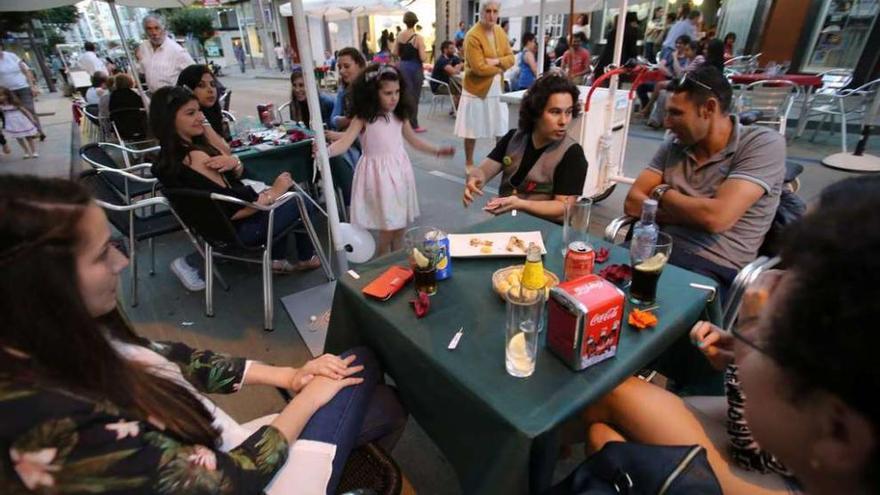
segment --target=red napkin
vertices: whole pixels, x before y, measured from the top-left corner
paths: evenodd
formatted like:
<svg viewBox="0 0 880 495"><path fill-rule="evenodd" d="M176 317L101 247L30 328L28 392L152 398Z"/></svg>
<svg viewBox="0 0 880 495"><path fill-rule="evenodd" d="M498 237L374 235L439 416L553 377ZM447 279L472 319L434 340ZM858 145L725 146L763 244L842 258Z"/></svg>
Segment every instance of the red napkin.
<svg viewBox="0 0 880 495"><path fill-rule="evenodd" d="M604 247L597 249L596 256L596 260L595 258L596 263L603 263L607 261L609 257L610 253L608 249Z"/></svg>
<svg viewBox="0 0 880 495"><path fill-rule="evenodd" d="M623 264L612 264L603 269L598 272L598 275L613 283L620 283L630 279L632 275L632 269L629 265Z"/></svg>
<svg viewBox="0 0 880 495"><path fill-rule="evenodd" d="M429 311L430 305L430 299L428 295L424 292L419 291L416 299L411 300L410 302L413 306L414 311L418 319L425 316Z"/></svg>

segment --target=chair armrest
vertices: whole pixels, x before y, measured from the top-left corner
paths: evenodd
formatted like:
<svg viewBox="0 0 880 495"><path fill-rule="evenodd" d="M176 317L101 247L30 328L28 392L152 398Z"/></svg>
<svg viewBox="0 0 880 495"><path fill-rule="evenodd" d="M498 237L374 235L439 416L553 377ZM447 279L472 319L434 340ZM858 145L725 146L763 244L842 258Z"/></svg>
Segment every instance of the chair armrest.
<svg viewBox="0 0 880 495"><path fill-rule="evenodd" d="M116 169L97 164L95 168L99 173L111 173L120 175L129 180L143 183L156 184L158 183L158 179L151 177L144 177L131 173L132 171L136 171L151 167L152 165L148 163L142 164L123 169Z"/></svg>
<svg viewBox="0 0 880 495"><path fill-rule="evenodd" d="M139 149L135 149L129 148L125 146L114 143L105 142L101 142L97 144L102 148L107 147L112 147L128 153L135 154L143 154L160 151L161 146L154 146L149 148Z"/></svg>
<svg viewBox="0 0 880 495"><path fill-rule="evenodd" d="M168 206L169 204L168 200L164 197L158 196L137 201L127 205L117 205L109 203L96 199L95 198L95 203L102 208L115 211L126 212L152 206Z"/></svg>
<svg viewBox="0 0 880 495"><path fill-rule="evenodd" d="M280 196L270 205L262 205L255 202L249 202L230 196L216 193L212 193L209 197L213 200L226 202L236 204L241 206L253 208L262 211L271 211L279 207L292 199L301 195L301 193L293 191L288 191ZM300 202L303 198L299 198Z"/></svg>
<svg viewBox="0 0 880 495"><path fill-rule="evenodd" d="M763 273L779 264L781 260L780 256L769 258L765 256L761 256L741 269L734 280L727 295L727 300L724 306L722 314L722 329L729 330L731 329L737 318L743 299L746 289Z"/></svg>
<svg viewBox="0 0 880 495"><path fill-rule="evenodd" d="M232 113L228 111L224 110L221 110L221 115L229 120L230 121L235 123L236 119Z"/></svg>
<svg viewBox="0 0 880 495"><path fill-rule="evenodd" d="M604 236L606 241L609 242L614 243L617 236L620 230L635 223L638 219L627 215L623 215L612 220L606 228Z"/></svg>

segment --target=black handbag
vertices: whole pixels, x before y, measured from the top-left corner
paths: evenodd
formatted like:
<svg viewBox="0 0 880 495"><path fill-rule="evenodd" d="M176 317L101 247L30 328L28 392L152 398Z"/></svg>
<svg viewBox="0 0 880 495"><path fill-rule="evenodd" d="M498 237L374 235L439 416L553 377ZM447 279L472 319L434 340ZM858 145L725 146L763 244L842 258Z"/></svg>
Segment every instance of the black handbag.
<svg viewBox="0 0 880 495"><path fill-rule="evenodd" d="M722 495L722 490L708 462L705 449L699 445L687 446L657 446L626 442L609 442L575 469L568 477L543 495L598 495L611 494L634 495L670 495L679 494Z"/></svg>

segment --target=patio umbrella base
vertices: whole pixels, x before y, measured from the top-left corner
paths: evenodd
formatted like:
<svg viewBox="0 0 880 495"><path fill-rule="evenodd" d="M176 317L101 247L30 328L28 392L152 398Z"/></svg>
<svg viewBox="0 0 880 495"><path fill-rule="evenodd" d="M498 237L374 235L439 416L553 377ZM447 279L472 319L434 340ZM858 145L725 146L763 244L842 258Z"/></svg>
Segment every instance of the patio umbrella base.
<svg viewBox="0 0 880 495"><path fill-rule="evenodd" d="M855 172L880 172L880 157L874 156L869 154L865 154L858 156L851 153L838 153L827 156L822 160L822 164L831 168Z"/></svg>
<svg viewBox="0 0 880 495"><path fill-rule="evenodd" d="M337 281L331 281L281 298L281 302L313 357L323 354L326 339L334 293Z"/></svg>

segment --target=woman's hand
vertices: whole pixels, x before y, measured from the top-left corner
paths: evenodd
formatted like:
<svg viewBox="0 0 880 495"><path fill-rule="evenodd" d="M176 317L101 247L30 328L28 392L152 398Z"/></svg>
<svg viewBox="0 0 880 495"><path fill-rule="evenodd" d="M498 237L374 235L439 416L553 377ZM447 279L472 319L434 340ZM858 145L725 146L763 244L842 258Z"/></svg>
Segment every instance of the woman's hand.
<svg viewBox="0 0 880 495"><path fill-rule="evenodd" d="M237 169L241 164L240 158L229 155L218 155L210 158L204 162L205 166L220 173L223 173Z"/></svg>
<svg viewBox="0 0 880 495"><path fill-rule="evenodd" d="M485 61L488 65L493 66L497 66L500 64L500 60L497 58L486 58Z"/></svg>
<svg viewBox="0 0 880 495"><path fill-rule="evenodd" d="M476 169L468 174L467 180L463 196L463 205L467 208L474 200L476 196L482 196L483 192L484 182L482 174L478 169Z"/></svg>
<svg viewBox="0 0 880 495"><path fill-rule="evenodd" d="M349 386L357 385L363 382L363 378L359 377L352 377L336 380L322 376L317 376L304 386L294 400L298 402L305 403L311 411L316 411L328 403L342 389Z"/></svg>
<svg viewBox="0 0 880 495"><path fill-rule="evenodd" d="M363 370L363 365L350 366L356 357L352 355L343 359L333 354L325 354L315 359L309 361L302 367L294 371L289 383L288 388L298 393L317 376L321 376L335 380L340 380L346 378Z"/></svg>
<svg viewBox="0 0 880 495"><path fill-rule="evenodd" d="M692 329L690 333L690 339L700 350L704 354L711 366L717 370L722 370L734 362L734 337L728 332L724 331L708 322L704 321L699 321Z"/></svg>
<svg viewBox="0 0 880 495"><path fill-rule="evenodd" d="M503 197L497 197L490 200L484 208L484 210L493 214L494 215L498 215L518 208L519 204L520 198L514 195Z"/></svg>
<svg viewBox="0 0 880 495"><path fill-rule="evenodd" d="M278 195L282 194L290 189L293 185L294 181L289 172L283 172L276 178L273 184L272 188Z"/></svg>

